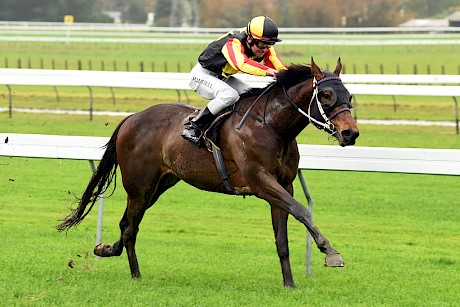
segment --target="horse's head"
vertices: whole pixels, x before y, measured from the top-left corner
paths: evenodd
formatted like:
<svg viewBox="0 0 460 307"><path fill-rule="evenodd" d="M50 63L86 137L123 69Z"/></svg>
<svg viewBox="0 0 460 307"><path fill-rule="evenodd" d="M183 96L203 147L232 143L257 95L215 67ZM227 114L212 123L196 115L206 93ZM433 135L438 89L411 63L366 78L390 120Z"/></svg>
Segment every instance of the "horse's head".
<svg viewBox="0 0 460 307"><path fill-rule="evenodd" d="M322 71L316 64L312 57L311 62L311 69L314 76L313 83L313 92L309 108L311 115L310 121L318 128L326 131L336 138L341 146L354 145L356 139L359 135L359 131L355 121L350 112L352 97L344 85L339 77L342 67L339 57L336 67L333 73L326 71Z"/></svg>
<svg viewBox="0 0 460 307"><path fill-rule="evenodd" d="M339 58L334 72L322 71L312 59L311 66L303 65L290 65L287 70L278 71L276 82L262 89L258 88L253 89L241 95L240 102L245 100L247 104L252 103L238 126L239 130L255 104L264 94L267 98L266 104L259 104L257 113L264 117L259 121L269 123L284 139L295 138L309 123L313 123L317 128L324 130L337 139L341 146L354 145L356 139L359 135L359 130L350 112L351 104L351 96L339 77L342 66ZM280 89L279 96L273 96L269 99L273 89ZM271 101L271 107L266 108L269 101ZM293 107L300 113L292 112Z"/></svg>

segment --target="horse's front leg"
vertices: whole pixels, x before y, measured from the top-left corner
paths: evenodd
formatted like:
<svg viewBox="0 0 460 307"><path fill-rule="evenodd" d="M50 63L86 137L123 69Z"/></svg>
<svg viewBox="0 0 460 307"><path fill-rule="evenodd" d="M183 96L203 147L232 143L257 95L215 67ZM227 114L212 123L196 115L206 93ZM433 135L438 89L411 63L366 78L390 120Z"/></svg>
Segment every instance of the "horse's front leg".
<svg viewBox="0 0 460 307"><path fill-rule="evenodd" d="M272 206L275 206L289 213L306 226L307 229L310 233L320 251L326 254L325 265L331 267L341 267L345 265L339 253L332 247L327 238L323 236L312 220L311 216L305 207L294 199L286 189L285 189L276 181L274 177L267 173L263 174L259 172L257 177L254 182L258 184L258 189L256 195L260 198L267 200Z"/></svg>

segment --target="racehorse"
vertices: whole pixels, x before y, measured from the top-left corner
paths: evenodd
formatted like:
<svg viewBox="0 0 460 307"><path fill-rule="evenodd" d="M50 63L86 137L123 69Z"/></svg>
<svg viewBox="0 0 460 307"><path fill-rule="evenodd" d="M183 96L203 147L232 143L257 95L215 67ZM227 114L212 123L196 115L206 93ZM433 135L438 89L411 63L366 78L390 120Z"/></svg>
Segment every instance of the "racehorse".
<svg viewBox="0 0 460 307"><path fill-rule="evenodd" d="M353 145L360 132L350 112L351 96L339 78L342 65L339 58L334 72L322 71L312 59L310 65L292 65L287 69L278 73L276 80L263 89L254 89L243 95L220 127L218 138L223 161L235 195L253 195L267 201L270 206L276 245L285 287L295 287L290 265L287 232L287 222L289 213L306 226L320 251L326 254L325 266L336 267L345 266L342 258L321 233L304 206L293 198L293 182L297 173L299 158L296 136L310 123L326 131L336 138L341 146ZM180 104L160 104L127 117L119 124L108 142L102 159L80 200L77 208L56 227L62 231L78 225L90 211L97 200L115 178L118 165L121 172L123 185L128 197L125 212L119 224L121 232L120 239L112 245L100 244L94 248L94 253L101 257L119 256L126 247L132 277L140 277L135 245L140 223L147 209L151 207L165 191L181 180L203 190L229 194L218 171L212 154L208 150L182 138L181 134L184 125L197 110L189 106Z"/></svg>

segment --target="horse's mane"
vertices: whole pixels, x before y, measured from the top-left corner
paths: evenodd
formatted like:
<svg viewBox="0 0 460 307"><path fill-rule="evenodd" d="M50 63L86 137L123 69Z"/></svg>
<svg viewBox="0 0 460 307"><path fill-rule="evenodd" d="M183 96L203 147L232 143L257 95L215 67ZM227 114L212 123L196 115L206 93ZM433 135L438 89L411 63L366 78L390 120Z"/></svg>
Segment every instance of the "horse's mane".
<svg viewBox="0 0 460 307"><path fill-rule="evenodd" d="M295 85L308 79L313 77L310 66L298 64L291 64L287 70L282 70L278 72L276 81L274 85L280 87L284 87L287 89ZM264 88L252 88L246 92L241 95L240 98L250 97L259 95L269 86L270 86L274 83L272 82Z"/></svg>

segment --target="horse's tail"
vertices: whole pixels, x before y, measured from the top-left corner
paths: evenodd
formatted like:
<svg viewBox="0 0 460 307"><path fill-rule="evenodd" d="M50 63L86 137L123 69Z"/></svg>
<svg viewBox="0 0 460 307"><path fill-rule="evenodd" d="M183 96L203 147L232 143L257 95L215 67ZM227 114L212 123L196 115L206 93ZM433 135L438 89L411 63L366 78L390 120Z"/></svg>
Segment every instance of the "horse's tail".
<svg viewBox="0 0 460 307"><path fill-rule="evenodd" d="M72 212L66 217L63 220L57 227L58 232L70 229L72 226L76 227L86 216L92 209L95 203L108 188L113 180L114 184L113 192L115 191L116 185L116 174L118 163L116 149L116 142L119 131L126 118L116 128L107 144L104 147L106 148L101 161L88 184L88 185L82 196L76 209L72 209ZM86 207L90 204L89 208Z"/></svg>

